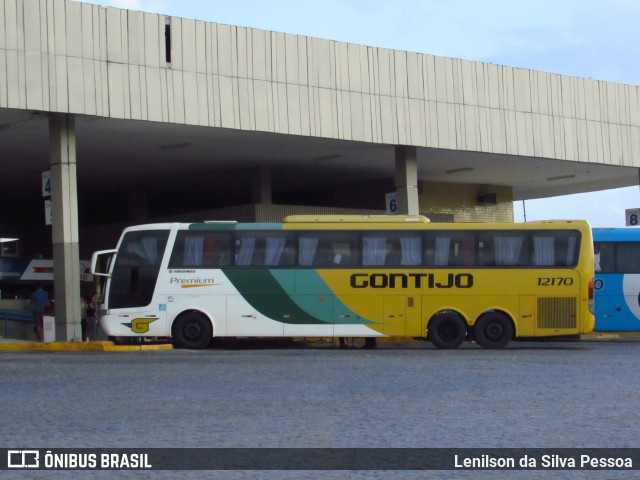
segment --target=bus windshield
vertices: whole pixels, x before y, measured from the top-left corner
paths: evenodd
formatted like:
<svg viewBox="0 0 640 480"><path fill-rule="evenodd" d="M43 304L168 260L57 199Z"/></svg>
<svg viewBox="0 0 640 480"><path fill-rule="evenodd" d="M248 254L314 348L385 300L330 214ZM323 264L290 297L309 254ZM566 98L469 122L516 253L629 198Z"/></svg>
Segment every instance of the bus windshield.
<svg viewBox="0 0 640 480"><path fill-rule="evenodd" d="M155 231L129 231L123 238L115 262L111 278L108 294L108 305L112 308L122 308L141 307L149 305L151 302L162 259L166 246L169 232L165 230Z"/></svg>

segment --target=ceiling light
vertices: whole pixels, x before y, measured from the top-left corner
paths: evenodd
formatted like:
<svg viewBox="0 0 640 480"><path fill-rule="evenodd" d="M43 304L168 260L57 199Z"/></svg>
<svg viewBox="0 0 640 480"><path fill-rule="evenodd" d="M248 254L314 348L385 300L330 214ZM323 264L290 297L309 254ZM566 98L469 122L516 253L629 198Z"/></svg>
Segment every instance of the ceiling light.
<svg viewBox="0 0 640 480"><path fill-rule="evenodd" d="M327 155L313 158L314 161L319 161L317 162L323 161L337 159L342 157L342 155L340 154L330 154L332 155Z"/></svg>
<svg viewBox="0 0 640 480"><path fill-rule="evenodd" d="M564 175L560 176L552 177L547 178L547 181L551 181L560 180L566 179L575 178L575 175L571 174L569 175Z"/></svg>
<svg viewBox="0 0 640 480"><path fill-rule="evenodd" d="M458 173L470 171L474 170L474 168L472 167L460 167L462 168L457 168L444 171L448 174Z"/></svg>
<svg viewBox="0 0 640 480"><path fill-rule="evenodd" d="M174 149L185 148L191 145L191 143L189 142L183 142L185 143L181 143L172 145L161 145L159 148L162 150L170 150Z"/></svg>

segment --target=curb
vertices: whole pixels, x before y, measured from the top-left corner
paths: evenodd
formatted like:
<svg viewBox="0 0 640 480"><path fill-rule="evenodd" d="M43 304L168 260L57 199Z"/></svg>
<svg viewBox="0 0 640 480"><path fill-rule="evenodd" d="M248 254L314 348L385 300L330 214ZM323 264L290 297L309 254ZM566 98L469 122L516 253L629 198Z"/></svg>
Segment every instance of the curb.
<svg viewBox="0 0 640 480"><path fill-rule="evenodd" d="M609 340L614 339L629 338L640 337L640 332L594 332L587 334L581 334L579 339L587 341L592 340Z"/></svg>
<svg viewBox="0 0 640 480"><path fill-rule="evenodd" d="M116 345L110 341L95 341L93 342L55 342L39 343L35 342L19 343L10 343L0 344L0 351L102 351L106 352L143 351L173 350L173 345L169 344L139 345Z"/></svg>

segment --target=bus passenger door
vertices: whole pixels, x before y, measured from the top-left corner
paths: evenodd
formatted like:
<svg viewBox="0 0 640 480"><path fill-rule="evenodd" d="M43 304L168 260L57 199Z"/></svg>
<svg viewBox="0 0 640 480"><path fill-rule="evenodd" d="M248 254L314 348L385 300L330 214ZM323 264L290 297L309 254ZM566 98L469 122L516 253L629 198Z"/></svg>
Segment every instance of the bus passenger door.
<svg viewBox="0 0 640 480"><path fill-rule="evenodd" d="M406 332L406 306L407 298L403 295L388 295L384 297L384 311L383 316L384 322L383 333L388 336L404 336Z"/></svg>
<svg viewBox="0 0 640 480"><path fill-rule="evenodd" d="M383 297L380 295L344 295L335 297L334 304L334 336L352 337L367 336L373 331L383 334L384 325L383 308Z"/></svg>

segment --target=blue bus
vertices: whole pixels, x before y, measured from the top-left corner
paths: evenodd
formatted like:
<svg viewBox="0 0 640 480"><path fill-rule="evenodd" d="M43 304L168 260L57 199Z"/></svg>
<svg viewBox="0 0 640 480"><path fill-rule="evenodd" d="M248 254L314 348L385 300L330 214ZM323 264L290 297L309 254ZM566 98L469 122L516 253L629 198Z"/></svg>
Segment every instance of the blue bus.
<svg viewBox="0 0 640 480"><path fill-rule="evenodd" d="M594 331L601 332L640 332L640 228L612 228L610 229L594 229L593 233L595 260L595 326Z"/></svg>

